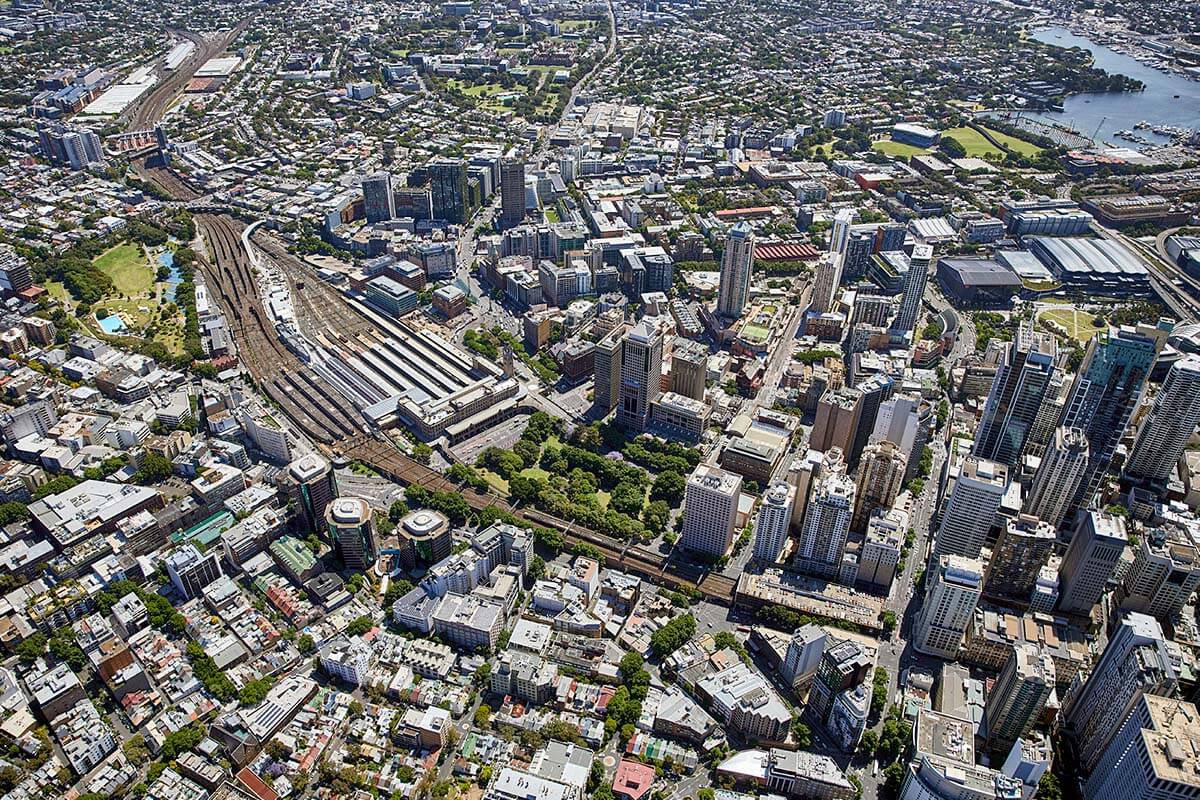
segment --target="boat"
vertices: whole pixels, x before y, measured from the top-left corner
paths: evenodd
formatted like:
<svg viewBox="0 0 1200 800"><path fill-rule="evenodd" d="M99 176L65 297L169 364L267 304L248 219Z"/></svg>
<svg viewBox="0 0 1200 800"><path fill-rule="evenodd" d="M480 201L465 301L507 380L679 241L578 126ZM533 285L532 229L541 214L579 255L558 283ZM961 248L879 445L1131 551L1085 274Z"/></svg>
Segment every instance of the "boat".
<svg viewBox="0 0 1200 800"><path fill-rule="evenodd" d="M1179 93L1172 96L1175 99L1179 99L1180 97Z"/></svg>

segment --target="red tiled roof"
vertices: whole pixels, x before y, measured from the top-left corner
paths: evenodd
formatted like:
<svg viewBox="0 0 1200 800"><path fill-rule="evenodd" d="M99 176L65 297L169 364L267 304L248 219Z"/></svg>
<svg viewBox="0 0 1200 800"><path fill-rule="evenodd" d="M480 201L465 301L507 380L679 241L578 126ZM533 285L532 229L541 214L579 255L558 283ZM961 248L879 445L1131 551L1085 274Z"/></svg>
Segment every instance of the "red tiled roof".
<svg viewBox="0 0 1200 800"><path fill-rule="evenodd" d="M237 781L251 793L261 800L278 800L279 795L256 774L247 767L243 767L236 775Z"/></svg>
<svg viewBox="0 0 1200 800"><path fill-rule="evenodd" d="M630 800L639 800L649 793L656 776L655 768L632 760L622 759L619 764L613 784L613 790L616 795L626 797Z"/></svg>

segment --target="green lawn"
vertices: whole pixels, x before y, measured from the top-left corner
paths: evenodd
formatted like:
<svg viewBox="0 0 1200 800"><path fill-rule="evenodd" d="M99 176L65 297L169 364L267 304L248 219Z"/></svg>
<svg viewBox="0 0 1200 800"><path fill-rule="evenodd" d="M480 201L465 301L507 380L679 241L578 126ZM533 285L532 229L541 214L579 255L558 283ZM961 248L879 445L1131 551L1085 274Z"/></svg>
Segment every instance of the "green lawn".
<svg viewBox="0 0 1200 800"><path fill-rule="evenodd" d="M981 133L971 128L961 127L944 131L943 135L954 139L963 145L968 157L986 158L987 157L1001 158L1006 154L999 148L990 142ZM1029 142L990 129L983 128L997 141L1003 144L1014 152L1028 156L1037 156L1042 149Z"/></svg>
<svg viewBox="0 0 1200 800"><path fill-rule="evenodd" d="M1038 317L1043 320L1055 323L1067 332L1068 336L1080 342L1088 342L1101 328L1094 327L1095 316L1087 312L1073 308L1067 308L1044 310Z"/></svg>
<svg viewBox="0 0 1200 800"><path fill-rule="evenodd" d="M1026 156L1036 156L1042 152L1043 149L1032 143L1016 137L987 128L986 129L995 139L1009 148L1013 151Z"/></svg>
<svg viewBox="0 0 1200 800"><path fill-rule="evenodd" d="M596 21L588 19L586 20L564 20L559 22L559 29L565 31L577 31L583 29L589 29L596 26Z"/></svg>
<svg viewBox="0 0 1200 800"><path fill-rule="evenodd" d="M906 158L920 154L928 154L928 150L903 143L890 140L880 140L872 143L872 149L887 155L898 156Z"/></svg>
<svg viewBox="0 0 1200 800"><path fill-rule="evenodd" d="M155 271L141 247L131 243L125 243L110 249L96 258L93 263L103 272L111 278L118 293L130 296L142 295L152 290L155 276Z"/></svg>

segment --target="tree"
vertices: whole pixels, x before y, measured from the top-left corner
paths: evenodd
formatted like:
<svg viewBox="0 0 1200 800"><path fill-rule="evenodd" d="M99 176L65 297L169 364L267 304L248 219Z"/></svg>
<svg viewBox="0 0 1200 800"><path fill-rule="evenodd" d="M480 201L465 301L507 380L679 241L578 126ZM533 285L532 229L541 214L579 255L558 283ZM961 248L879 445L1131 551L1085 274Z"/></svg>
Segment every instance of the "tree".
<svg viewBox="0 0 1200 800"><path fill-rule="evenodd" d="M882 619L882 630L885 635L891 634L895 630L897 622L897 618L895 613L889 610L883 612Z"/></svg>
<svg viewBox="0 0 1200 800"><path fill-rule="evenodd" d="M904 777L904 767L898 760L888 765L883 771L884 780L883 789L892 797L898 797Z"/></svg>
<svg viewBox="0 0 1200 800"><path fill-rule="evenodd" d="M1048 771L1041 776L1036 794L1037 800L1062 800L1063 794L1061 783L1057 775L1052 772Z"/></svg>
<svg viewBox="0 0 1200 800"><path fill-rule="evenodd" d="M672 620L651 635L651 649L658 658L662 658L676 650L688 641L695 634L696 620L689 613Z"/></svg>
<svg viewBox="0 0 1200 800"><path fill-rule="evenodd" d="M482 690L488 687L490 684L491 664L487 662L483 662L473 675L472 682L476 688Z"/></svg>
<svg viewBox="0 0 1200 800"><path fill-rule="evenodd" d="M546 565L544 560L540 556L534 555L530 561L528 573L531 580L538 580L544 577L546 572Z"/></svg>
<svg viewBox="0 0 1200 800"><path fill-rule="evenodd" d="M422 443L418 443L413 447L412 458L422 464L429 464L432 458L432 449L428 444Z"/></svg>
<svg viewBox="0 0 1200 800"><path fill-rule="evenodd" d="M485 729L489 727L491 715L491 708L486 704L481 704L475 712L474 717L474 723L475 727Z"/></svg>
<svg viewBox="0 0 1200 800"><path fill-rule="evenodd" d="M141 485L147 485L160 483L170 477L172 470L172 464L167 458L157 453L150 452L145 455L142 462L134 476L134 481Z"/></svg>
<svg viewBox="0 0 1200 800"><path fill-rule="evenodd" d="M239 692L239 702L245 706L256 706L264 700L273 682L271 678L261 678L256 680L248 682Z"/></svg>
<svg viewBox="0 0 1200 800"><path fill-rule="evenodd" d="M878 737L874 730L868 729L864 733L858 747L858 753L865 754L873 757L878 745Z"/></svg>
<svg viewBox="0 0 1200 800"><path fill-rule="evenodd" d="M650 500L662 500L672 506L678 506L682 501L686 485L686 479L677 472L667 470L658 474L651 487Z"/></svg>
<svg viewBox="0 0 1200 800"><path fill-rule="evenodd" d="M369 616L363 615L354 619L347 627L346 632L349 636L355 637L365 635L374 625L374 620Z"/></svg>
<svg viewBox="0 0 1200 800"><path fill-rule="evenodd" d="M873 717L878 717L882 712L887 703L888 693L890 686L890 677L886 669L882 667L877 667L874 672L873 677L872 697L870 710Z"/></svg>
<svg viewBox="0 0 1200 800"><path fill-rule="evenodd" d="M802 749L811 746L812 739L811 730L808 725L803 722L799 716L793 719L791 730L792 736L797 746Z"/></svg>
<svg viewBox="0 0 1200 800"><path fill-rule="evenodd" d="M302 654L307 655L315 651L315 643L313 637L309 634L305 633L300 636L296 643L297 648Z"/></svg>
<svg viewBox="0 0 1200 800"><path fill-rule="evenodd" d="M47 638L42 632L35 632L23 641L14 649L20 661L24 664L31 664L41 656L45 650L47 642Z"/></svg>

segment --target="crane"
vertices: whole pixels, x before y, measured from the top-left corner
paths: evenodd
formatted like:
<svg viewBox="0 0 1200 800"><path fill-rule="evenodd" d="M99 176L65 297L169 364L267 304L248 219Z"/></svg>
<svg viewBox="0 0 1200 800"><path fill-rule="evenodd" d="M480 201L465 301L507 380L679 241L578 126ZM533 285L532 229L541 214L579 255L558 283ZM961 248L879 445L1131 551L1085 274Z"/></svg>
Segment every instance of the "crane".
<svg viewBox="0 0 1200 800"><path fill-rule="evenodd" d="M1095 142L1100 131L1100 130L1107 120L1107 116L1104 116L1096 127L1091 138L1093 142Z"/></svg>

